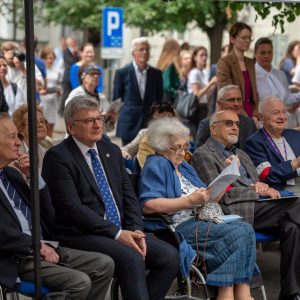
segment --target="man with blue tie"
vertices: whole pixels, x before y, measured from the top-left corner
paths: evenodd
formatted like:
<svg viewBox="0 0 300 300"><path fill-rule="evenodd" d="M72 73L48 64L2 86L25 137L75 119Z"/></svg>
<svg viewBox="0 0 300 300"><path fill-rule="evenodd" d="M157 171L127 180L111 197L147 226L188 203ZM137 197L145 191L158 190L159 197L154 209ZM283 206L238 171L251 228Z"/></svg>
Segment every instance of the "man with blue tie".
<svg viewBox="0 0 300 300"><path fill-rule="evenodd" d="M170 245L164 242L144 234L140 207L124 166L120 148L108 141L102 139L103 121L99 105L96 101L85 96L78 96L71 100L65 108L64 117L69 137L59 144L48 150L45 156L42 174L49 187L56 213L57 236L60 242L66 246L88 251L98 251L112 257L115 263L115 275L119 278L122 295L124 300L146 300L150 299L163 300L179 268L179 259L177 250ZM150 270L146 278L145 269Z"/></svg>
<svg viewBox="0 0 300 300"><path fill-rule="evenodd" d="M140 129L145 126L145 118L149 109L153 102L160 102L163 98L163 84L162 73L159 69L149 66L148 63L150 56L150 46L147 38L143 37L140 37L133 40L131 49L133 60L133 62L116 71L114 81L113 100L121 99L124 104L120 111L120 114L118 119L116 135L122 139L123 146L125 145L135 138Z"/></svg>
<svg viewBox="0 0 300 300"><path fill-rule="evenodd" d="M12 289L20 280L33 281L34 277L33 252L32 253L30 189L18 169L7 166L15 160L15 164L25 176L29 177L29 159L28 154L19 154L20 142L17 129L13 122L5 115L0 115L0 254L0 284ZM49 242L41 241L41 274L42 284L53 292L66 292L69 297L61 295L59 299L87 300L104 299L112 278L114 270L114 263L111 258L106 255L98 253L93 253L57 246L57 242ZM49 192L41 177L39 181L40 190L41 224L43 238L52 238L48 230L54 218L54 210L51 204Z"/></svg>

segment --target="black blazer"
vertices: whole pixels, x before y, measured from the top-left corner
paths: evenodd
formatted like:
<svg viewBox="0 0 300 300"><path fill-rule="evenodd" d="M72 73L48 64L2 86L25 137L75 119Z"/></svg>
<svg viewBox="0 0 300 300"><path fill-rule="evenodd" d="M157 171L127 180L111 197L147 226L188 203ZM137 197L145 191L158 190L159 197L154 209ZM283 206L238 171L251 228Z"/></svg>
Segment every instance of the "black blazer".
<svg viewBox="0 0 300 300"><path fill-rule="evenodd" d="M113 99L115 100L121 98L125 105L121 109L117 126L117 136L122 138L131 140L136 136L138 132L144 125L145 117L150 106L156 101L160 102L163 98L163 85L162 72L158 69L148 66L144 98L142 99L140 94L133 64L133 62L116 71L114 80Z"/></svg>
<svg viewBox="0 0 300 300"><path fill-rule="evenodd" d="M3 191L0 188L0 283L12 289L18 276L18 261L21 255L22 256L32 255L31 250L31 245L32 237L23 233L19 220ZM42 223L43 233L44 237L49 238L48 232L46 227L46 223L50 223L54 216L54 212L47 187L40 190L40 195L41 217L45 222ZM28 186L19 172L15 169L11 167L6 167L4 170L6 174L24 201L30 206L30 191Z"/></svg>
<svg viewBox="0 0 300 300"><path fill-rule="evenodd" d="M44 158L42 174L49 187L56 214L56 230L57 238L63 243L69 235L79 243L81 242L81 237L87 234L98 235L114 238L120 229L108 220L104 220L105 209L94 177L83 155L71 136L70 136L59 144L49 149ZM101 140L97 144L98 150L108 181L121 216L122 228L129 230L143 230L143 225L140 208L128 176L123 164L120 148L108 141Z"/></svg>

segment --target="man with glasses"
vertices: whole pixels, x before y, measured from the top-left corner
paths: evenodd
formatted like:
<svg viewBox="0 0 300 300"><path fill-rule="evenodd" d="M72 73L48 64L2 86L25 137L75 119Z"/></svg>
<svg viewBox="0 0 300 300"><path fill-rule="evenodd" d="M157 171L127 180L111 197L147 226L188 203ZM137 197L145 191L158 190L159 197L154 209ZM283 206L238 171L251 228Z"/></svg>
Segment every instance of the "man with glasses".
<svg viewBox="0 0 300 300"><path fill-rule="evenodd" d="M17 169L9 166L12 162L28 178L30 174L28 154L19 152L20 142L17 129L13 122L5 115L0 115L0 254L0 284L12 289L17 287L20 280L34 282L34 269L32 245L32 218L30 190L27 183ZM110 257L104 254L87 252L63 247L56 242L50 242L49 239L54 236L48 234L53 224L54 216L54 210L50 200L49 191L43 180L39 177L39 194L40 198L42 238L40 251L41 259L41 278L43 285L53 292L60 292L56 299L66 299L87 300L104 299L111 282L114 271L114 263Z"/></svg>
<svg viewBox="0 0 300 300"><path fill-rule="evenodd" d="M121 99L124 105L121 109L117 125L116 135L122 139L123 146L127 144L135 138L141 128L145 127L145 119L147 111L155 100L159 102L163 100L163 87L162 72L159 70L148 65L148 63L150 56L150 46L148 41L144 36L133 40L131 49L133 60L133 62L116 71L114 82L113 96L113 100Z"/></svg>
<svg viewBox="0 0 300 300"><path fill-rule="evenodd" d="M259 105L259 114L260 118L263 122L263 127L246 141L246 146L245 150L253 161L259 175L260 180L279 190L286 189L300 196L300 135L299 131L291 129L287 129L287 110L282 100L272 96L268 96Z"/></svg>
<svg viewBox="0 0 300 300"><path fill-rule="evenodd" d="M239 87L235 85L227 85L219 90L217 96L217 100L216 111L230 110L235 112L238 114L240 123L241 123L239 132L238 141L236 146L241 149L244 149L246 139L254 133L257 129L253 119L243 114L242 115L243 108L243 104L241 92ZM195 142L196 147L203 145L209 137L210 133L209 118L207 117L200 122L198 128L196 137Z"/></svg>
<svg viewBox="0 0 300 300"><path fill-rule="evenodd" d="M111 257L115 263L115 276L119 279L123 300L143 299L147 300L154 299L163 299L178 271L179 265L179 259L177 250L167 243L146 235L143 231L143 221L139 204L124 166L123 161L119 147L107 141L102 139L103 127L103 119L100 112L99 104L96 100L83 96L73 98L66 106L64 114L66 126L70 136L61 143L49 149L45 156L42 174L49 187L56 213L56 221L57 235L61 243L77 249L103 253ZM146 279L145 270L150 270Z"/></svg>
<svg viewBox="0 0 300 300"><path fill-rule="evenodd" d="M253 225L255 230L264 231L275 233L281 238L281 293L279 299L298 299L300 271L298 267L300 263L299 250L300 252L300 224L299 220L300 210L300 205L298 200L288 199L277 201L275 200L280 197L280 193L259 180L256 169L250 157L243 151L235 147L238 140L238 136L240 123L238 115L234 112L230 111L221 111L212 115L210 121L210 128L211 136L204 145L198 148L193 155L192 164L196 170L200 178L208 185L215 179L232 160L236 156L239 161L239 170L241 175L232 185L227 187L226 191L220 202L224 210L241 216L248 222ZM275 201L258 201L262 197L268 197Z"/></svg>

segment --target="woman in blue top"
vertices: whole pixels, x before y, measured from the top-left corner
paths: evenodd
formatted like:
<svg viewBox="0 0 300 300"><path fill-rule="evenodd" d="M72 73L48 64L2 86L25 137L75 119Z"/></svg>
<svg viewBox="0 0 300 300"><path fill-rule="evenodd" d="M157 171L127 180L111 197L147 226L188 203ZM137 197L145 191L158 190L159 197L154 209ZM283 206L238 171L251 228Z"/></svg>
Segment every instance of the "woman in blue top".
<svg viewBox="0 0 300 300"><path fill-rule="evenodd" d="M207 284L220 287L217 300L233 299L246 300L253 299L250 294L249 283L253 275L256 257L255 235L252 226L242 221L236 221L229 223L215 224L210 219L215 215L222 214L220 206L216 203L218 199L210 199L210 192L198 177L193 167L183 161L184 153L188 150L189 130L177 118L162 118L152 122L148 129L149 142L157 154L148 157L142 173L140 187L140 200L144 213L166 213L172 215L176 230L182 234L188 244L194 248L205 261L207 273ZM221 198L221 194L216 198Z"/></svg>
<svg viewBox="0 0 300 300"><path fill-rule="evenodd" d="M82 65L95 64L94 62L95 54L94 46L90 43L85 43L80 50L80 54L81 60L70 67L70 73L69 78L72 89L74 89L80 86L79 74L79 70ZM100 74L102 75L99 79L99 81L96 89L98 93L102 93L103 91L103 72L102 68L98 64L98 69Z"/></svg>

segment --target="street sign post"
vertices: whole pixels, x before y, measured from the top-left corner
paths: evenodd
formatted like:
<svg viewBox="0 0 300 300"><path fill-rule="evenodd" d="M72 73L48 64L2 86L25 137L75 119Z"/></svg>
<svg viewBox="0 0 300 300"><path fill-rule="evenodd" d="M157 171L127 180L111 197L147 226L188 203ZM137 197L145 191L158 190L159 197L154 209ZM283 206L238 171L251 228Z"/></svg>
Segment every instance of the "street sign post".
<svg viewBox="0 0 300 300"><path fill-rule="evenodd" d="M102 12L102 40L101 57L104 59L118 59L122 58L123 52L123 8L104 8Z"/></svg>

